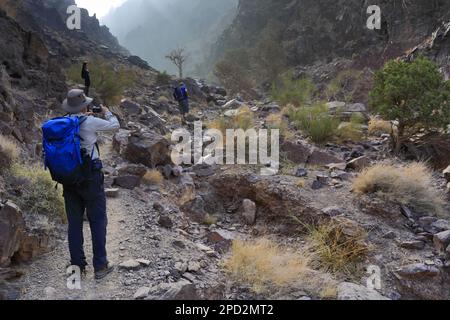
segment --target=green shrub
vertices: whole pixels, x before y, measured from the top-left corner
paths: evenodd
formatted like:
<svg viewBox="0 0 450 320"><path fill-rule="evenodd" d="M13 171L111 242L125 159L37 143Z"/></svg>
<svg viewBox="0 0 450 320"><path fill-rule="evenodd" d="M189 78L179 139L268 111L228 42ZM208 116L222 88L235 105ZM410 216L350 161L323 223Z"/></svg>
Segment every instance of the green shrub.
<svg viewBox="0 0 450 320"><path fill-rule="evenodd" d="M335 136L339 125L339 122L336 117L330 115L326 105L322 103L317 103L310 107L303 107L294 112L292 119L297 128L301 130L311 138L315 143L325 143Z"/></svg>
<svg viewBox="0 0 450 320"><path fill-rule="evenodd" d="M428 130L439 127L445 127L450 121L450 81L446 82L440 73L437 65L433 62L426 58L421 57L411 63L398 60L393 60L387 63L384 68L378 71L375 76L374 86L370 93L370 104L384 119L392 121L398 121L397 133L392 133L395 150L398 152L404 142L417 133L423 130Z"/></svg>
<svg viewBox="0 0 450 320"><path fill-rule="evenodd" d="M136 74L131 70L124 66L118 66L99 58L89 62L89 68L91 79L91 86L103 101L106 105L114 105L120 103L124 90L133 86L136 79ZM72 81L76 83L82 82L81 75L81 65L77 64L70 67L67 72L67 77Z"/></svg>
<svg viewBox="0 0 450 320"><path fill-rule="evenodd" d="M337 134L340 139L342 140L361 141L363 137L362 126L364 124L365 120L363 117L357 114L353 114L350 120L350 122L344 122L339 125Z"/></svg>
<svg viewBox="0 0 450 320"><path fill-rule="evenodd" d="M156 74L156 79L155 81L158 86L162 86L170 84L171 80L171 76L165 71L161 72L158 72L157 76Z"/></svg>
<svg viewBox="0 0 450 320"><path fill-rule="evenodd" d="M304 106L306 104L310 104L312 100L312 96L315 90L315 87L311 80L305 78L297 79L293 79L292 73L288 72L282 77L280 81L275 82L272 86L271 95L274 100L278 101L282 106L292 105L296 107Z"/></svg>
<svg viewBox="0 0 450 320"><path fill-rule="evenodd" d="M351 102L361 80L362 75L362 71L353 69L349 69L340 72L328 85L326 89L326 94L329 100L340 101Z"/></svg>
<svg viewBox="0 0 450 320"><path fill-rule="evenodd" d="M17 179L22 181L21 188L21 195L14 200L21 209L33 214L41 214L60 219L65 222L66 220L64 202L61 192L56 189L53 181L48 171L44 171L43 168L37 165L28 165L14 164L11 168L10 172L11 178Z"/></svg>

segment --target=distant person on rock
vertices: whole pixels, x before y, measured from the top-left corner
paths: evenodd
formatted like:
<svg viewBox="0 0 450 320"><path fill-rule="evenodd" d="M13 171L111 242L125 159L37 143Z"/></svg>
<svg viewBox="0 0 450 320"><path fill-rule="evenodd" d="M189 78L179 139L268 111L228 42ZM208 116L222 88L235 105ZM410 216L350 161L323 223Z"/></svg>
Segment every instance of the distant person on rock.
<svg viewBox="0 0 450 320"><path fill-rule="evenodd" d="M181 114L182 114L182 121L184 125L186 122L186 115L189 114L189 100L187 88L183 82L180 82L179 84L174 90L173 96L176 101L178 101Z"/></svg>
<svg viewBox="0 0 450 320"><path fill-rule="evenodd" d="M86 96L89 96L89 92L91 84L90 75L90 73L88 67L88 63L86 62L84 62L82 67L82 71L81 76L83 80L84 78L85 83L85 87L84 92Z"/></svg>
<svg viewBox="0 0 450 320"><path fill-rule="evenodd" d="M102 279L112 272L114 268L108 263L106 247L107 225L106 200L104 185L104 175L102 171L103 167L97 142L97 136L99 132L114 131L120 128L119 120L105 106L97 107L92 107L93 99L86 96L82 90L74 89L69 92L62 105L62 109L67 112L67 116L50 120L44 124L42 128L44 140L43 142L46 168L50 170L53 180L63 185L65 205L68 222L68 237L71 265L79 267L83 273L87 265L84 250L83 223L85 211L89 222L92 237L93 257L93 265L96 279Z"/></svg>

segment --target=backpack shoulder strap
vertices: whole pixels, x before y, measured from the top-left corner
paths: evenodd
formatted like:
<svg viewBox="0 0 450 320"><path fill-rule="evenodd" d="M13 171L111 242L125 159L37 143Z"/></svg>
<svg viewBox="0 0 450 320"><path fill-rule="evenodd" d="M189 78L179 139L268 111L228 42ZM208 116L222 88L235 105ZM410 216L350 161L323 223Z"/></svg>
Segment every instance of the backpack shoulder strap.
<svg viewBox="0 0 450 320"><path fill-rule="evenodd" d="M78 117L79 123L79 125L83 124L88 118L87 116L80 116Z"/></svg>

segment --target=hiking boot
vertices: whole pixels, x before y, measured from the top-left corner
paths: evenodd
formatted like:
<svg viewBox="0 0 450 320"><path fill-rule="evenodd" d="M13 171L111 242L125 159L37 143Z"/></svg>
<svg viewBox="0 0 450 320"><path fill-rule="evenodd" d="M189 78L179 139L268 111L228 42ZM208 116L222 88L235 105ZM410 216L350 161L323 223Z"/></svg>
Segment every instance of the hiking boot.
<svg viewBox="0 0 450 320"><path fill-rule="evenodd" d="M115 270L114 266L110 264L109 264L104 268L100 270L96 271L95 272L95 279L98 280L104 279L107 276Z"/></svg>

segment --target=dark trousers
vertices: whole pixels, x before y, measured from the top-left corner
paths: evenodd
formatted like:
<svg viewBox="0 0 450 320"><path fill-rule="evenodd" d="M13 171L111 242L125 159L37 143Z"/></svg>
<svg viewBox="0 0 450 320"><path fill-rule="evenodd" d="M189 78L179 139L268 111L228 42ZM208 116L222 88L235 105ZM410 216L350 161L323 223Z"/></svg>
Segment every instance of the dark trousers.
<svg viewBox="0 0 450 320"><path fill-rule="evenodd" d="M92 237L93 257L93 266L96 271L103 269L108 264L106 248L107 221L106 206L106 198L104 188L104 176L100 168L93 168L90 178L78 187L72 186L64 186L64 195L67 218L68 218L68 237L71 260L71 264L78 266L83 269L87 265L84 251L83 222L84 213L86 212L90 227Z"/></svg>
<svg viewBox="0 0 450 320"><path fill-rule="evenodd" d="M89 96L90 84L85 84L84 92L86 96Z"/></svg>

